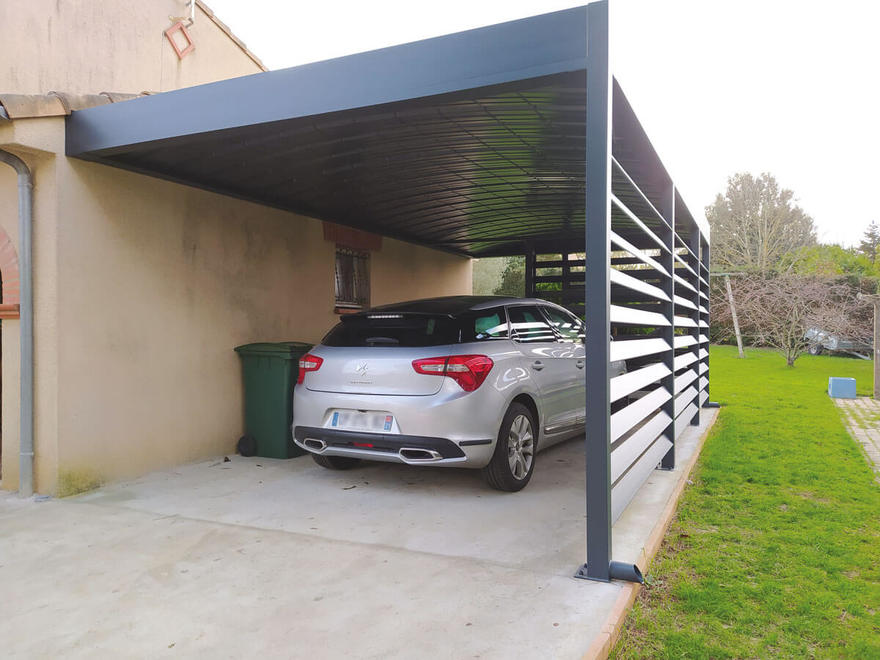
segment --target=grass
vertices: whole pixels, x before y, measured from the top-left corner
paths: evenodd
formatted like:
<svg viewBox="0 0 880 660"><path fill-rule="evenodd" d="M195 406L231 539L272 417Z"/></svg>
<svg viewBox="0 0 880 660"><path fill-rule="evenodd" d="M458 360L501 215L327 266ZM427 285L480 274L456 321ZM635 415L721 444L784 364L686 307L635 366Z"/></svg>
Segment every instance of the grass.
<svg viewBox="0 0 880 660"><path fill-rule="evenodd" d="M711 398L723 406L661 548L649 571L647 588L642 589L611 657L620 658L720 658L813 657L880 658L880 491L857 443L847 434L838 411L826 393L828 376L856 377L859 395L870 395L872 362L846 358L803 356L792 369L775 353L753 350L741 361L732 347L720 346L711 348Z"/></svg>

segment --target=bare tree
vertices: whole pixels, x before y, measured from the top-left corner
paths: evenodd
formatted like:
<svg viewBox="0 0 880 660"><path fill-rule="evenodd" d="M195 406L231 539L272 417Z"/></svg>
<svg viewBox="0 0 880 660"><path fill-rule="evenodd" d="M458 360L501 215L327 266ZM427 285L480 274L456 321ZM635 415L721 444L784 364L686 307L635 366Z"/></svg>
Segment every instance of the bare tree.
<svg viewBox="0 0 880 660"><path fill-rule="evenodd" d="M786 273L768 277L754 275L737 278L732 282L744 331L754 344L769 347L782 354L789 366L793 366L798 357L809 348L810 342L805 336L808 329L817 328L828 333L851 338L863 338L871 332L869 324L865 324L865 313L870 311L865 303L857 299L857 291L845 281Z"/></svg>
<svg viewBox="0 0 880 660"><path fill-rule="evenodd" d="M747 270L765 275L769 273L784 254L816 243L816 232L812 218L793 202L793 191L782 189L772 175L765 173L756 178L746 172L729 177L726 193L718 195L713 205L706 207L706 215L711 227L713 266L722 270Z"/></svg>

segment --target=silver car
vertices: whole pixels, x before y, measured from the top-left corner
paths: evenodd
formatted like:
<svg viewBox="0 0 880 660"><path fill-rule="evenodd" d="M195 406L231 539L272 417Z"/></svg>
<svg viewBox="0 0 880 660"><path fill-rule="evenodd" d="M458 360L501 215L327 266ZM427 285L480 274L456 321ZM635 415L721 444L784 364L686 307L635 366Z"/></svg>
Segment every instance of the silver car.
<svg viewBox="0 0 880 660"><path fill-rule="evenodd" d="M455 296L387 305L344 317L310 353L301 358L294 396L293 436L297 445L312 453L317 464L330 469L349 469L364 459L422 465L480 468L490 486L503 491L519 491L530 481L538 451L585 431L584 322L563 308L544 300L481 296Z"/></svg>

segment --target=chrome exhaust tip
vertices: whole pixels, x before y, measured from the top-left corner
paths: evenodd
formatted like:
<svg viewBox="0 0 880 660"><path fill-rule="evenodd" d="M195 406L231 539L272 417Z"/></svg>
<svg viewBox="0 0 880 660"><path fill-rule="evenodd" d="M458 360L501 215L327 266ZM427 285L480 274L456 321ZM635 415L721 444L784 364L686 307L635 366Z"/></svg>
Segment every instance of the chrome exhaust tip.
<svg viewBox="0 0 880 660"><path fill-rule="evenodd" d="M428 462L441 460L442 456L437 451L420 448L408 448L404 447L399 450L399 455L405 462Z"/></svg>
<svg viewBox="0 0 880 660"><path fill-rule="evenodd" d="M327 446L326 442L320 439L310 438L305 438L302 443L304 447L310 450L317 452L322 452Z"/></svg>

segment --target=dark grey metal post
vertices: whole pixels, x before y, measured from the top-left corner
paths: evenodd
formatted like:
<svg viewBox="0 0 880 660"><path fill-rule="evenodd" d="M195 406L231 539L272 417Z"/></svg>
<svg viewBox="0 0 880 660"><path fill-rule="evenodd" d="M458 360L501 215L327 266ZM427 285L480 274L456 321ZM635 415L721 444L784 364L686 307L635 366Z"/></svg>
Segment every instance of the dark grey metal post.
<svg viewBox="0 0 880 660"><path fill-rule="evenodd" d="M671 348L663 355L663 363L669 368L670 373L662 379L662 385L667 388L672 397L663 405L663 410L670 416L671 420L667 430L667 437L672 442L672 446L661 460L660 468L670 470L675 468L675 398L677 393L675 389L675 370L674 366L675 358L675 307L674 303L675 283L674 279L675 265L675 187L670 185L668 203L659 210L669 226L663 229L661 238L670 253L659 255L660 264L669 271L669 277L664 279L664 285L661 287L670 300L663 304L663 314L669 322L669 326L662 328L661 335Z"/></svg>
<svg viewBox="0 0 880 660"><path fill-rule="evenodd" d="M536 273L535 269L536 261L536 254L533 247L529 246L526 251L525 258L525 289L524 293L525 297L535 297L535 279Z"/></svg>
<svg viewBox="0 0 880 660"><path fill-rule="evenodd" d="M707 283L711 281L709 275L711 271L711 246L707 238L701 236L703 243L700 254L701 262L705 265ZM710 363L710 359L707 355L705 361L707 368L706 374L707 384L705 389L706 395L706 399L705 404L701 407L717 407L717 404L709 405L711 403L710 396L711 378ZM709 313L704 315L707 325L711 325L711 313L710 300L706 300L705 306ZM711 298L711 288L707 285L707 296ZM706 328L706 336L709 337L709 327ZM709 346L707 344L706 349L708 353Z"/></svg>
<svg viewBox="0 0 880 660"><path fill-rule="evenodd" d="M577 577L606 581L610 580L611 545L610 414L609 366L610 362L610 221L611 93L611 75L609 57L609 8L606 0L588 5L587 24L586 136L586 235L585 258L586 386L586 476L587 562L577 573Z"/></svg>
<svg viewBox="0 0 880 660"><path fill-rule="evenodd" d="M706 295L708 295L708 289L703 283L704 278L708 283L708 277L703 276L700 259L701 249L701 234L695 221L690 229L688 245L693 254L691 258L694 270L697 274L696 289L691 299L697 308L691 313L691 318L696 322L697 326L691 329L690 334L697 342L693 344L692 351L696 359L693 368L697 370L696 393L695 401L696 405L696 411L689 423L698 427L701 421L700 408L700 400L701 390L699 386L699 373L700 361L699 354L703 347L699 342L699 338L701 331L699 324L702 315L699 308L702 304L700 292L705 290Z"/></svg>

